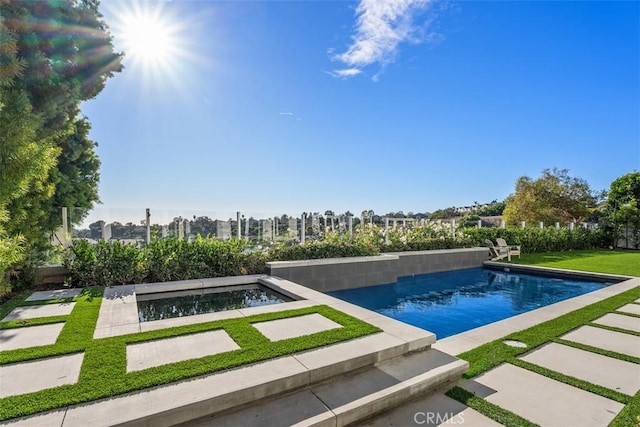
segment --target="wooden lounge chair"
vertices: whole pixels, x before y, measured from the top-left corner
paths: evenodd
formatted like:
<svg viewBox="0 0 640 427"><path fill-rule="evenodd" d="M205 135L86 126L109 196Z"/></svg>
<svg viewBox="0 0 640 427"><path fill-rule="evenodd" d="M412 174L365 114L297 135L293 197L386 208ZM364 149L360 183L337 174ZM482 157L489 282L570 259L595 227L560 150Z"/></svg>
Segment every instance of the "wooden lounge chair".
<svg viewBox="0 0 640 427"><path fill-rule="evenodd" d="M491 261L497 261L506 257L509 257L509 251L499 247L495 246L493 242L491 240L487 239L486 238L485 243L485 244L489 249L491 257Z"/></svg>
<svg viewBox="0 0 640 427"><path fill-rule="evenodd" d="M519 245L508 245L504 239L500 238L496 238L497 247L504 251L508 252L508 256L509 262L511 259L511 255L517 255L520 259L521 251L521 246Z"/></svg>

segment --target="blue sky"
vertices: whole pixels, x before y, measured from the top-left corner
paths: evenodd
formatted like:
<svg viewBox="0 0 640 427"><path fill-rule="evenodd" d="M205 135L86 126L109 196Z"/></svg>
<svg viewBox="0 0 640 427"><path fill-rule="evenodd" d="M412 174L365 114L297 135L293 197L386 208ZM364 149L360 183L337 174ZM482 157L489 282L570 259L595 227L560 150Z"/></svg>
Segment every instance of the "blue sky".
<svg viewBox="0 0 640 427"><path fill-rule="evenodd" d="M539 2L517 1L470 2L382 1L213 1L135 2L103 0L101 7L117 48L126 52L125 70L108 81L105 91L81 108L93 124L91 137L100 144L97 151L101 159L100 211L151 207L157 211L288 213L374 209L379 214L398 210L418 212L503 199L511 193L519 176L539 177L543 168L568 168L571 175L585 178L594 190L607 189L613 179L640 168L640 2ZM132 37L147 22L155 22L149 28L157 43Z"/></svg>

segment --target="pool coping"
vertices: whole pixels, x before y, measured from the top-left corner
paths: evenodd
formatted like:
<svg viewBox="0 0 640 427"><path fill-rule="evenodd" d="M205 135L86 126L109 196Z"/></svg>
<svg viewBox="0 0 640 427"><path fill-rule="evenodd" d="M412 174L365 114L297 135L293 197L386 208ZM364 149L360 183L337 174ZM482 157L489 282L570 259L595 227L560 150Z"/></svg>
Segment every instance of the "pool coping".
<svg viewBox="0 0 640 427"><path fill-rule="evenodd" d="M543 307L483 326L438 340L431 347L455 356L492 341L550 320L634 288L640 285L640 277L583 272L579 271L545 267L535 267L488 261L484 264L488 268L514 272L531 273L542 275L549 275L580 279L590 279L600 281L611 281L618 282L601 289Z"/></svg>

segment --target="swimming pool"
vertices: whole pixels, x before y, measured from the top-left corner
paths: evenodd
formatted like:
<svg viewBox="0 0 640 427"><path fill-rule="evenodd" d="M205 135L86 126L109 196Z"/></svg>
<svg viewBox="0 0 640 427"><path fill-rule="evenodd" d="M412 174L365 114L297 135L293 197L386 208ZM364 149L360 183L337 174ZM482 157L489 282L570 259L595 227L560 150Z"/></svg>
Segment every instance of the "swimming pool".
<svg viewBox="0 0 640 427"><path fill-rule="evenodd" d="M328 292L328 294L415 326L434 332L439 339L482 326L573 297L606 287L609 283L562 279L497 271L480 268L469 269L427 274L416 276L399 278L397 283L392 284Z"/></svg>
<svg viewBox="0 0 640 427"><path fill-rule="evenodd" d="M223 311L276 304L292 301L292 299L266 286L256 283L242 285L224 286L170 292L150 293L138 295L136 299L138 310L138 317L140 322L144 322Z"/></svg>

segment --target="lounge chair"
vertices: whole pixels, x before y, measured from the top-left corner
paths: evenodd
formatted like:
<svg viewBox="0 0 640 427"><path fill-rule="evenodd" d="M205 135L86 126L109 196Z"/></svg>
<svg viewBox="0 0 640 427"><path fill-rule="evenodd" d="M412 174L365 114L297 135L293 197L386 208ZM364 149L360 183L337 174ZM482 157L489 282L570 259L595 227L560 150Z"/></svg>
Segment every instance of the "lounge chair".
<svg viewBox="0 0 640 427"><path fill-rule="evenodd" d="M509 257L509 251L499 247L495 246L493 242L491 240L487 239L486 238L485 243L485 244L489 249L491 257L491 261L497 261L506 257Z"/></svg>
<svg viewBox="0 0 640 427"><path fill-rule="evenodd" d="M496 238L497 247L504 251L508 252L508 256L509 262L511 259L511 255L517 255L520 259L521 251L521 246L519 245L508 245L504 239L500 238Z"/></svg>

